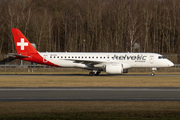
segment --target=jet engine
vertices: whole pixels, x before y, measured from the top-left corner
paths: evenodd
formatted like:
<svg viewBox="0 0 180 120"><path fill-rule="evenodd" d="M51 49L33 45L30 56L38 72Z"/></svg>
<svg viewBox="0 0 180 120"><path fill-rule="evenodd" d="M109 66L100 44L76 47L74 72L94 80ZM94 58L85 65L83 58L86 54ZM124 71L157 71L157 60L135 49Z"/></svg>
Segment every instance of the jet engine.
<svg viewBox="0 0 180 120"><path fill-rule="evenodd" d="M108 74L122 74L123 72L123 64L115 63L111 63L113 64L107 64L105 67L105 72Z"/></svg>

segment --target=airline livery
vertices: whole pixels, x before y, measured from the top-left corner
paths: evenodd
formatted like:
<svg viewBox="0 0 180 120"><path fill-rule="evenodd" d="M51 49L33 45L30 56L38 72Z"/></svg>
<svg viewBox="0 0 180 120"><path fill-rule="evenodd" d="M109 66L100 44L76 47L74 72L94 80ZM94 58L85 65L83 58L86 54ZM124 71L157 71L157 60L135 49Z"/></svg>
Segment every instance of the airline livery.
<svg viewBox="0 0 180 120"><path fill-rule="evenodd" d="M51 66L61 67L72 68L72 67L86 69L91 71L89 74L90 76L99 75L101 71L105 71L108 74L118 74L127 73L129 68L152 68L152 72L151 75L154 75L154 71L157 68L170 67L175 65L172 62L161 55L156 53L104 53L100 53L80 52L38 52L21 32L19 29L13 28L12 29L12 30L14 41L16 48L17 54L14 54L15 58L23 60Z"/></svg>

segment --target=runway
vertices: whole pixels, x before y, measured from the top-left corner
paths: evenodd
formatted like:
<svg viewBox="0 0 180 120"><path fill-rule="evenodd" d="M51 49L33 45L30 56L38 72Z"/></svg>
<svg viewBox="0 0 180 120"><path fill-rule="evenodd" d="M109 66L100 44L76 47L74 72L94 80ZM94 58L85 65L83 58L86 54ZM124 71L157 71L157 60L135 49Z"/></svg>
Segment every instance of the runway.
<svg viewBox="0 0 180 120"><path fill-rule="evenodd" d="M92 88L80 87L82 88L76 87L66 87L50 88L46 87L48 88L0 88L0 101L180 101L180 87L174 88L169 88L151 87L153 88L146 87L140 88L142 87L116 87L101 88L97 87Z"/></svg>
<svg viewBox="0 0 180 120"><path fill-rule="evenodd" d="M4 77L17 76L88 76L90 75L88 74L0 74L0 77ZM101 74L98 76L108 76L106 77L111 76L109 77L116 76L128 76L126 77L135 76L141 76L154 77L149 74L127 74L115 75ZM158 74L154 76L169 77L180 77L180 74ZM89 76L91 77L92 77L94 76Z"/></svg>

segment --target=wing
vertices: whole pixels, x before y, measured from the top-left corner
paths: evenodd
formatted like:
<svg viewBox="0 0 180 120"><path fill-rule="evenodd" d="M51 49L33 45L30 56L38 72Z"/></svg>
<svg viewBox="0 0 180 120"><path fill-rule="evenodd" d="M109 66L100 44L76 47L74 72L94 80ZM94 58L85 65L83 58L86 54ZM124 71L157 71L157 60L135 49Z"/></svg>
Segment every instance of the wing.
<svg viewBox="0 0 180 120"><path fill-rule="evenodd" d="M80 63L85 64L89 66L93 66L101 64L106 64L108 62L101 61L87 60L73 60L75 59L71 60L73 59L68 59L69 61L74 61L74 63ZM66 60L67 60L67 59L66 59Z"/></svg>
<svg viewBox="0 0 180 120"><path fill-rule="evenodd" d="M119 64L123 64L123 68L126 69L131 68L131 65L130 64L121 62L122 63L116 62L105 61L101 61L87 60L73 60L75 59L71 60L73 59L69 59L67 60L74 61L74 63L80 63L85 64L90 67L94 67L101 68L108 64L115 63Z"/></svg>

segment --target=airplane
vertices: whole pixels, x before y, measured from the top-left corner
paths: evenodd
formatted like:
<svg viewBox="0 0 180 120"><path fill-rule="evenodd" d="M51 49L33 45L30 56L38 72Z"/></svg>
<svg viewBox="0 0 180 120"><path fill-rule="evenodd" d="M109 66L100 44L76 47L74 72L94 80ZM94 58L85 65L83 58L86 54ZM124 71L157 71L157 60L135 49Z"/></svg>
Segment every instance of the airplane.
<svg viewBox="0 0 180 120"><path fill-rule="evenodd" d="M92 71L88 74L91 76L98 75L102 72L100 71L104 71L108 74L118 74L127 73L129 68L152 68L152 72L151 75L154 76L154 70L157 70L157 68L171 67L175 65L169 60L164 57L160 54L154 53L123 53L97 52L44 52L38 52L30 43L27 39L21 32L20 30L16 28L12 28L12 32L16 49L17 53L13 55L16 59L18 59L37 63L46 65L59 67L66 68L80 68L90 70Z"/></svg>

